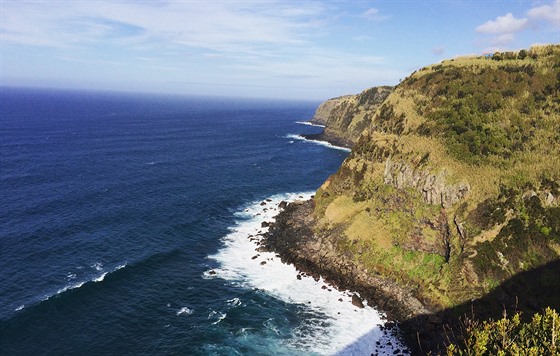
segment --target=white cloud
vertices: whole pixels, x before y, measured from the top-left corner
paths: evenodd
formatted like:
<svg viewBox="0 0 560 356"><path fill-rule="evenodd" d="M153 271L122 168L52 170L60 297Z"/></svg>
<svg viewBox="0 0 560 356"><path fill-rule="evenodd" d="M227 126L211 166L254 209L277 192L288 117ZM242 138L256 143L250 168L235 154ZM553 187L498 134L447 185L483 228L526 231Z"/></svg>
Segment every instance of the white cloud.
<svg viewBox="0 0 560 356"><path fill-rule="evenodd" d="M308 3L292 5L277 1L255 2L198 1L138 2L86 1L82 2L14 2L4 2L2 11L1 36L2 41L27 45L39 45L55 47L77 46L94 41L109 41L120 44L122 40L134 40L145 43L155 41L161 43L179 44L220 51L245 51L251 49L257 49L261 46L300 45L307 43L309 36L320 30L319 25L310 20L316 17L324 16L324 8L314 3Z"/></svg>
<svg viewBox="0 0 560 356"><path fill-rule="evenodd" d="M363 12L361 16L371 21L380 21L384 20L388 18L388 16L382 15L380 13L378 9L374 8L371 8Z"/></svg>
<svg viewBox="0 0 560 356"><path fill-rule="evenodd" d="M518 19L514 17L510 12L504 16L498 16L496 20L492 20L488 21L483 24L476 27L476 31L481 33L494 34L514 33L521 30L526 27L528 23L528 19L524 18Z"/></svg>
<svg viewBox="0 0 560 356"><path fill-rule="evenodd" d="M33 77L28 68L39 74L86 83L88 76L98 81L111 80L135 80L149 82L190 82L210 86L238 85L244 87L255 87L271 84L283 89L286 95L292 95L294 80L315 96L322 95L335 87L342 90L351 85L356 91L376 83L383 84L394 82L404 73L395 70L372 50L363 51L359 54L353 54L337 47L336 43L325 41L343 16L335 3L318 1L288 2L281 0L207 1L125 1L98 0L94 1L3 1L0 25L0 39L6 52L11 51L11 66L19 69L21 77ZM18 60L18 48L46 55L32 63ZM385 18L377 11L368 11L369 20L379 20ZM74 72L61 69L72 67ZM360 40L370 39L364 35Z"/></svg>
<svg viewBox="0 0 560 356"><path fill-rule="evenodd" d="M498 51L511 46L515 43L515 35L520 32L525 30L540 31L543 23L549 23L553 28L553 30L558 32L558 37L560 40L560 0L555 0L549 5L542 5L531 8L526 11L526 16L521 18L516 18L511 12L503 16L499 16L494 20L487 21L483 24L476 27L475 30L480 33L487 35L486 39L483 43L492 46L485 51Z"/></svg>
<svg viewBox="0 0 560 356"><path fill-rule="evenodd" d="M527 14L530 19L534 21L543 20L549 22L550 24L560 30L560 0L556 0L550 5L545 5L533 8L528 11Z"/></svg>

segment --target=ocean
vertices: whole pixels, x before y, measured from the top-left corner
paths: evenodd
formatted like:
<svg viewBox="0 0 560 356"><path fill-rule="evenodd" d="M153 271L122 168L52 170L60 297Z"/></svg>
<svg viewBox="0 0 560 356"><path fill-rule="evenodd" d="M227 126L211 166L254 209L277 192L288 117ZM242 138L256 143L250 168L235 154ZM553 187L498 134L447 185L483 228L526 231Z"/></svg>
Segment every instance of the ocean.
<svg viewBox="0 0 560 356"><path fill-rule="evenodd" d="M307 277L298 280L295 268L281 263L275 254L258 252L255 237L263 232L262 221L272 221L282 200L309 198L328 176L336 171L349 151L299 138L299 134L318 133L322 128L302 124L311 118L318 103L34 89L1 88L0 95L0 271L0 355L92 354L273 355L369 355L375 352L391 354L404 348L392 333L383 330L384 315L370 307L359 309L350 304L351 295Z"/></svg>

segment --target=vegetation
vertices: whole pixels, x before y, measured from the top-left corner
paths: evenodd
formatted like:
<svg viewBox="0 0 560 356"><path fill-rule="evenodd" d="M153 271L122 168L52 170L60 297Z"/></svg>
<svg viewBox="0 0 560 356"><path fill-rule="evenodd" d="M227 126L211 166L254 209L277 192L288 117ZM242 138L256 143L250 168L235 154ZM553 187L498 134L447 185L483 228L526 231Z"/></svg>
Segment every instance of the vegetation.
<svg viewBox="0 0 560 356"><path fill-rule="evenodd" d="M325 134L327 138L334 139L344 142L355 143L361 132L370 125L373 117L372 114L391 92L393 87L376 87L370 88L357 95L347 96L341 98L331 99L339 102L330 112L326 123Z"/></svg>
<svg viewBox="0 0 560 356"><path fill-rule="evenodd" d="M318 222L317 231L326 235L336 233L342 237L338 245L341 253L349 253L370 272L390 277L411 290L422 300L440 309L467 302L491 292L507 279L560 258L560 45L548 45L517 52L495 53L492 58L478 57L457 58L415 71L382 100L377 89L371 89L347 100L332 110L329 123L350 135L362 132L349 156L340 168L318 191L315 197L315 215ZM549 277L548 283L560 283L560 275Z"/></svg>
<svg viewBox="0 0 560 356"><path fill-rule="evenodd" d="M526 323L522 322L520 312L510 317L505 316L501 319L481 322L474 319L464 318L462 335L460 344L451 343L447 348L447 355L538 355L558 355L560 351L560 316L556 311L550 308L546 308L543 313L534 314L531 321Z"/></svg>
<svg viewBox="0 0 560 356"><path fill-rule="evenodd" d="M474 62L469 66L461 65L454 61L431 67L426 74L418 75L402 85L408 89L413 89L431 98L430 104L422 108L423 113L428 119L417 129L420 134L429 136L442 135L451 154L458 159L479 164L490 156L508 159L516 151L521 151L539 131L547 131L558 129L557 123L546 120L549 115L560 111L560 60L557 52L544 50L538 61L520 51L518 56L511 54L495 54L493 58L504 58L499 65L488 66Z"/></svg>

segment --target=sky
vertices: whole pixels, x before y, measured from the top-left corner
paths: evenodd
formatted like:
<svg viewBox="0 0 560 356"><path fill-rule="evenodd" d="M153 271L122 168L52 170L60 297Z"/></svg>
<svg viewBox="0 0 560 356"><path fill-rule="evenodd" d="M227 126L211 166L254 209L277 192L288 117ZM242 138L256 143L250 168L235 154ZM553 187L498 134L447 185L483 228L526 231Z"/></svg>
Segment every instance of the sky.
<svg viewBox="0 0 560 356"><path fill-rule="evenodd" d="M560 43L560 0L468 0L428 1L406 0L387 1L337 0L254 0L138 0L134 1L76 0L0 0L0 86L69 88L200 95L322 100L341 95L358 93L372 86L396 84L416 69L455 56L527 48L536 44Z"/></svg>

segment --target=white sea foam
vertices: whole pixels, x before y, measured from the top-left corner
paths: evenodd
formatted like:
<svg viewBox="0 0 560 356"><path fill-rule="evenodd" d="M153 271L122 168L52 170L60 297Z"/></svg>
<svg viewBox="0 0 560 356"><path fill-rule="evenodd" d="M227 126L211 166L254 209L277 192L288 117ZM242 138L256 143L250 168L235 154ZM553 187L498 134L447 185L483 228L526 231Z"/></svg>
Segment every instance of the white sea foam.
<svg viewBox="0 0 560 356"><path fill-rule="evenodd" d="M91 267L96 269L98 271L102 271L103 269L103 264L100 262L94 262L91 266Z"/></svg>
<svg viewBox="0 0 560 356"><path fill-rule="evenodd" d="M177 311L176 315L191 315L193 312L193 310L188 308L189 307L183 307Z"/></svg>
<svg viewBox="0 0 560 356"><path fill-rule="evenodd" d="M305 125L317 127L321 127L324 128L325 126L325 125L313 123L308 121L297 121L294 123Z"/></svg>
<svg viewBox="0 0 560 356"><path fill-rule="evenodd" d="M22 305L18 306L15 310L15 311L19 311L25 308L25 305Z"/></svg>
<svg viewBox="0 0 560 356"><path fill-rule="evenodd" d="M215 311L211 311L208 316L208 319L216 319L213 323L212 321L212 325L216 325L217 324L227 317L227 313L224 313Z"/></svg>
<svg viewBox="0 0 560 356"><path fill-rule="evenodd" d="M228 304L233 307L236 307L242 304L241 300L238 298L234 298L232 299L227 301Z"/></svg>
<svg viewBox="0 0 560 356"><path fill-rule="evenodd" d="M126 267L126 262L125 264L119 265L116 267L111 271L107 271L103 273L98 277L93 279L92 281L95 282L100 282L104 280L107 274L112 273L125 267Z"/></svg>
<svg viewBox="0 0 560 356"><path fill-rule="evenodd" d="M262 227L261 223L274 221L274 217L279 211L278 205L282 200L291 201L298 199L309 199L313 192L278 195L271 197L271 201L256 202L236 213L239 221L223 239L225 246L217 254L209 257L219 262L221 268L205 272L205 278L223 278L245 288L257 288L283 301L304 306L309 313L317 316L308 318L305 324L293 330L293 338L288 342L291 346L303 351L332 355L369 355L375 351L392 354L393 350L405 349L398 339L381 331L380 327L385 321L383 314L370 307L359 309L351 304L352 294L339 291L321 280L317 281L309 277L297 278L298 272L292 265L283 264L274 253L256 251L261 234L268 229ZM376 340L385 345L390 341L392 346L376 347ZM238 303L234 299L227 303Z"/></svg>
<svg viewBox="0 0 560 356"><path fill-rule="evenodd" d="M109 272L105 272L103 273L98 277L93 279L93 282L99 282L103 281L105 277L108 273Z"/></svg>
<svg viewBox="0 0 560 356"><path fill-rule="evenodd" d="M215 325L222 321L222 320L226 318L227 314L228 313L219 313L218 319L214 322L213 321L212 325Z"/></svg>
<svg viewBox="0 0 560 356"><path fill-rule="evenodd" d="M82 286L86 283L87 283L86 281L82 281L82 282L75 283L67 285L56 292L56 295L63 293L69 290L80 288ZM47 296L42 300L46 300L53 296Z"/></svg>
<svg viewBox="0 0 560 356"><path fill-rule="evenodd" d="M339 146L334 145L326 141L315 140L311 140L304 137L300 135L291 134L287 134L286 138L309 142L312 143L330 148L339 150L347 152L351 152L351 149L345 147Z"/></svg>

